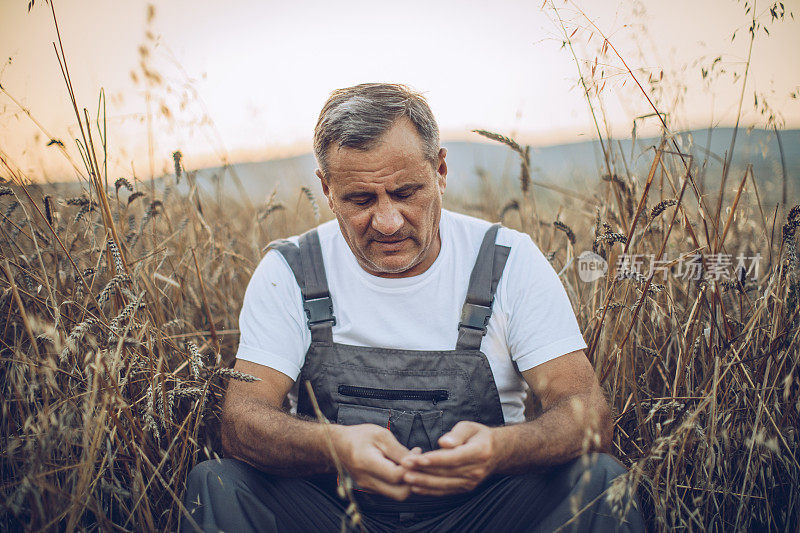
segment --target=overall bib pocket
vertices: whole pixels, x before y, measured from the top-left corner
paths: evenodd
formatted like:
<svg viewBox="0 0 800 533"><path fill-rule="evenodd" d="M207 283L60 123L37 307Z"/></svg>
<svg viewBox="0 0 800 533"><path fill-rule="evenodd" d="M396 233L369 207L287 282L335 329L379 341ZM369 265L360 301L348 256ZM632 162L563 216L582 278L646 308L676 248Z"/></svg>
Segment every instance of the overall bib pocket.
<svg viewBox="0 0 800 533"><path fill-rule="evenodd" d="M339 403L337 423L345 425L352 425L364 423L373 423L389 429L401 444L409 448L420 447L424 452L437 448L437 442L443 433L442 411L434 409L419 409L419 403L434 405L449 398L449 392L444 389L385 389L341 384L337 387L339 394L344 397L368 401L374 405L364 405L345 403Z"/></svg>
<svg viewBox="0 0 800 533"><path fill-rule="evenodd" d="M449 398L449 394L447 390L441 389L426 390L410 389L384 389L369 387L346 385L339 385L338 392L343 396L374 399L400 401L431 401L434 405L439 402Z"/></svg>
<svg viewBox="0 0 800 533"><path fill-rule="evenodd" d="M336 423L343 425L355 425L368 423L377 425L388 428L391 414L390 409L379 408L359 405L347 404L340 404Z"/></svg>

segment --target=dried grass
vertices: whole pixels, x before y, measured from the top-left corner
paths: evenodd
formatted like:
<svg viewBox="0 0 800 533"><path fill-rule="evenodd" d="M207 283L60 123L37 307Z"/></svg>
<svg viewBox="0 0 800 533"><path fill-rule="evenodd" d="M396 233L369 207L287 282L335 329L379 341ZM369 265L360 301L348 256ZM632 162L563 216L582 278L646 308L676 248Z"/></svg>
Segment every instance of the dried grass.
<svg viewBox="0 0 800 533"><path fill-rule="evenodd" d="M199 460L217 457L220 402L227 379L256 379L230 369L237 344L237 317L245 287L268 241L309 229L321 217L311 189L300 189L308 201L291 211L274 195L259 209L247 199L203 195L175 151L175 180L185 175L193 187L183 195L171 175L159 199L122 177L111 187L91 135L92 122L72 101L78 118L87 191L77 198L45 197L0 154L0 170L10 182L0 188L0 250L4 275L0 277L0 393L3 397L0 441L0 530L174 530L181 515L191 523L181 503L186 475ZM594 190L581 195L549 186L564 198L558 209L538 213L530 192L542 183L530 179L530 150L507 137L480 130L481 135L506 144L522 158L518 197L468 208L487 219L507 218L505 224L530 233L560 274L589 345L588 354L609 397L614 415L613 453L631 469L607 495L619 508L628 494L639 493L648 523L654 530L796 530L800 525L800 465L797 454L800 422L800 298L797 228L800 224L800 206L786 213L778 237L769 229L777 215L763 205L746 170L734 201L708 208L714 196L692 180L681 151L667 151L668 134L653 155L649 175L638 177L617 168L604 143L607 180L598 179ZM595 250L613 267L622 252L675 260L660 277L632 271L586 283L579 278L574 251ZM721 253L760 255L763 266L757 275L737 273L735 282L718 282L708 277L710 258ZM704 280L682 279L675 270L677 259L699 254ZM110 201L123 188L130 192L127 201ZM65 59L58 56L72 95Z"/></svg>

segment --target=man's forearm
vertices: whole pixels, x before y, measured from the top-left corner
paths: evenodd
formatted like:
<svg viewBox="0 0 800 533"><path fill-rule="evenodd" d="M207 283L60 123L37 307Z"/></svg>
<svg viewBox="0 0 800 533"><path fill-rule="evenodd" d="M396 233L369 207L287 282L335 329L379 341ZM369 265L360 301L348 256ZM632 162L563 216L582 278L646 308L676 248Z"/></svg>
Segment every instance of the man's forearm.
<svg viewBox="0 0 800 533"><path fill-rule="evenodd" d="M610 418L606 402L602 397L600 402L595 395L587 393L568 397L554 404L534 420L495 428L495 441L498 445L494 471L498 473L517 473L534 470L564 463L588 451L604 450L608 447L610 436Z"/></svg>
<svg viewBox="0 0 800 533"><path fill-rule="evenodd" d="M298 418L276 408L268 403L249 400L234 406L225 406L221 428L222 446L227 455L244 461L264 471L280 475L310 475L335 471L335 466L331 455L328 432L332 426Z"/></svg>

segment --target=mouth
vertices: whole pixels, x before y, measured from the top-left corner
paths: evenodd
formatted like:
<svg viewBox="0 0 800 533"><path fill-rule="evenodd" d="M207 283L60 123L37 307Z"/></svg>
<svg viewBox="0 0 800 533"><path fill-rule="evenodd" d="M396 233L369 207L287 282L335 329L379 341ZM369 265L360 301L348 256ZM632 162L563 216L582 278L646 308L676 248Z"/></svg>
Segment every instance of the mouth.
<svg viewBox="0 0 800 533"><path fill-rule="evenodd" d="M377 248L384 251L384 252L399 251L400 249L409 238L402 238L404 239L384 240L374 239L373 242Z"/></svg>

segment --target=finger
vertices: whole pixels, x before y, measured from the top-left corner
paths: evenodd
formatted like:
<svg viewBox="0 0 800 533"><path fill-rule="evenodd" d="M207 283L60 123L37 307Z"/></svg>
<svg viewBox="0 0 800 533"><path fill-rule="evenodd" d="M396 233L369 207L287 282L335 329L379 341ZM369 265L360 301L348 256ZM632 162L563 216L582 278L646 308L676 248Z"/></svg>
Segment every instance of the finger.
<svg viewBox="0 0 800 533"><path fill-rule="evenodd" d="M415 466L415 463L413 457L418 457L423 455L421 447L415 447L401 460L400 465L407 468L411 468Z"/></svg>
<svg viewBox="0 0 800 533"><path fill-rule="evenodd" d="M409 470L388 460L384 459L375 460L374 466L368 472L370 476L389 484L398 484L402 483L404 474Z"/></svg>
<svg viewBox="0 0 800 533"><path fill-rule="evenodd" d="M376 444L385 456L399 465L404 458L409 455L410 450L401 444L394 436L394 435L387 431Z"/></svg>
<svg viewBox="0 0 800 533"><path fill-rule="evenodd" d="M463 422L459 422L447 433L441 437L438 441L439 446L443 448L453 448L467 442L480 428L481 426Z"/></svg>
<svg viewBox="0 0 800 533"><path fill-rule="evenodd" d="M408 472L420 472L426 474L445 477L464 478L469 478L474 472L480 468L481 463L474 463L465 465L453 467L437 467L429 466L425 467L419 466L412 468L408 468Z"/></svg>
<svg viewBox="0 0 800 533"><path fill-rule="evenodd" d="M419 472L407 472L404 477L404 481L413 488L448 491L463 491L470 490L475 485L472 480L460 477L455 477L437 476Z"/></svg>
<svg viewBox="0 0 800 533"><path fill-rule="evenodd" d="M407 469L386 457L380 449L376 448L372 448L362 454L363 460L358 466L358 470L368 478L376 478L381 480L390 484L398 484L402 482L403 476Z"/></svg>
<svg viewBox="0 0 800 533"><path fill-rule="evenodd" d="M365 489L369 492L376 493L386 496L399 501L405 500L409 495L411 491L409 486L404 484L400 485L389 484L376 479L371 482L368 486L361 486L361 488Z"/></svg>
<svg viewBox="0 0 800 533"><path fill-rule="evenodd" d="M486 460L485 453L480 446L467 444L451 449L442 449L436 450L419 455L408 455L402 464L406 467L413 469L425 469L428 467L456 467L480 463Z"/></svg>

